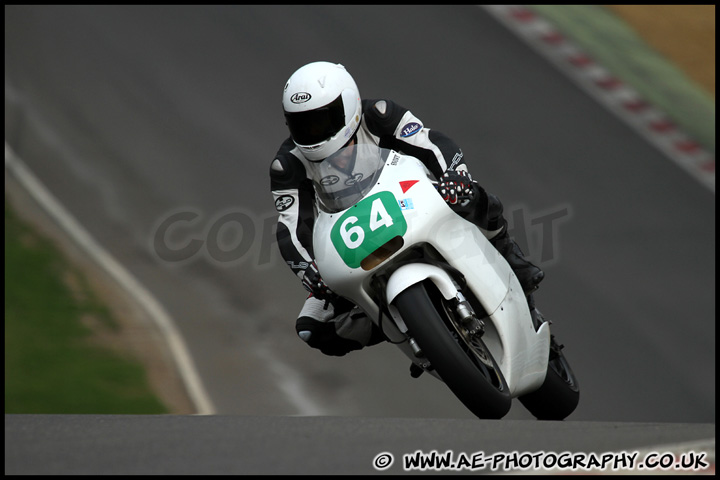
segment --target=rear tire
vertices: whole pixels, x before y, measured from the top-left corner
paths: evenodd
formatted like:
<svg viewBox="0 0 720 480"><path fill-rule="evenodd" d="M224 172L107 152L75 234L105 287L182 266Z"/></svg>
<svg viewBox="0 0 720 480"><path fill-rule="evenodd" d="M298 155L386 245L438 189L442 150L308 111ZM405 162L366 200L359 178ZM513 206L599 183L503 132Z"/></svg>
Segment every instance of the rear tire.
<svg viewBox="0 0 720 480"><path fill-rule="evenodd" d="M507 383L496 362L480 337L469 337L453 317L452 310L443 305L444 299L437 295L433 285L428 289L422 284L415 284L399 294L394 302L408 328L410 335L415 339L438 374L460 401L476 416L483 419L498 419L503 417L509 412L512 400Z"/></svg>
<svg viewBox="0 0 720 480"><path fill-rule="evenodd" d="M575 410L579 402L579 388L577 380L571 368L562 351L562 347L556 342L554 334L551 339L550 357L545 381L537 391L518 397L523 406L539 420L563 420Z"/></svg>

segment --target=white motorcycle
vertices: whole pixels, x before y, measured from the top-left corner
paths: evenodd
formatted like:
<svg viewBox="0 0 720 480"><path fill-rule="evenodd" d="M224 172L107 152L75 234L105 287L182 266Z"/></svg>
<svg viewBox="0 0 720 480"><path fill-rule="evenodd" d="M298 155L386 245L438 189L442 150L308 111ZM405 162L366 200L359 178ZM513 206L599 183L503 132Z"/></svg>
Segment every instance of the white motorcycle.
<svg viewBox="0 0 720 480"><path fill-rule="evenodd" d="M517 398L537 419L562 420L575 411L579 398L578 383L559 345L550 331L550 325L535 308L531 309L517 278L505 260L475 225L453 212L437 192L431 174L418 159L372 145L354 145L309 168L319 205L313 239L317 266L325 282L333 292L357 304L411 360L411 374L415 377L425 371L444 382L466 407L479 418L496 419L504 417L510 410L512 399Z"/></svg>

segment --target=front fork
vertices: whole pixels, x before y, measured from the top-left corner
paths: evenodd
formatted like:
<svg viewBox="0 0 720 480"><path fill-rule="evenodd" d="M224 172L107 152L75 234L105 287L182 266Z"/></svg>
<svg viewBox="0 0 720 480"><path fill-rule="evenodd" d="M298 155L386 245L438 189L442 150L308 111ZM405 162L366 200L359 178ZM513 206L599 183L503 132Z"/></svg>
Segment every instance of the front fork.
<svg viewBox="0 0 720 480"><path fill-rule="evenodd" d="M469 302L460 291L455 296L455 311L457 315L457 318L462 326L466 329L470 336L481 336L484 334L485 328L484 322L479 318L478 318Z"/></svg>
<svg viewBox="0 0 720 480"><path fill-rule="evenodd" d="M461 292L458 291L451 305L447 306L453 309L449 314L454 315L458 322L460 327L464 328L468 334L468 338L476 337L481 337L485 331L485 327L484 323L476 314L470 303ZM419 358L424 356L424 353L413 337L408 336L408 342L415 356Z"/></svg>
<svg viewBox="0 0 720 480"><path fill-rule="evenodd" d="M469 301L458 291L454 299L445 306L447 313L455 318L458 324L457 328L462 328L466 332L457 331L464 338L466 342L471 342L472 338L477 337L481 337L485 331L485 327L484 323L476 314ZM424 363L420 365L412 363L410 369L411 376L416 379L425 371L433 368L425 358ZM415 357L419 359L424 358L424 353L413 337L404 332Z"/></svg>

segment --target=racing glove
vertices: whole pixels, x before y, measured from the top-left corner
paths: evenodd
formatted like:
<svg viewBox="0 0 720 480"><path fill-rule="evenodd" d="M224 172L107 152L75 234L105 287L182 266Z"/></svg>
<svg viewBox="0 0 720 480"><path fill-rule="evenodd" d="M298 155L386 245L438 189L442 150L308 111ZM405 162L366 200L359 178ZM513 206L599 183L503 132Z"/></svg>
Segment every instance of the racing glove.
<svg viewBox="0 0 720 480"><path fill-rule="evenodd" d="M312 261L304 273L302 281L303 287L319 299L327 299L332 296L332 292L323 280L316 265L315 261Z"/></svg>
<svg viewBox="0 0 720 480"><path fill-rule="evenodd" d="M446 202L451 205L462 203L466 200L472 200L474 197L473 181L469 173L462 171L448 170L440 178L436 187L439 193Z"/></svg>

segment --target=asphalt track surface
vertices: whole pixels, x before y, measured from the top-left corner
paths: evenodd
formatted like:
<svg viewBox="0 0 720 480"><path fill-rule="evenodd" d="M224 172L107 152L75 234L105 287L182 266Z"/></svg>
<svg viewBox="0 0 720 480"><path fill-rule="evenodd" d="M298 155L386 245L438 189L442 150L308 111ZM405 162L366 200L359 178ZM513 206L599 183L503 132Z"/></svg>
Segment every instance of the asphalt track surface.
<svg viewBox="0 0 720 480"><path fill-rule="evenodd" d="M612 425L589 422L528 422L520 420L485 421L461 419L415 418L226 416L104 416L100 415L30 416L6 415L6 474L189 474L356 474L421 472L404 468L404 456L435 451L442 454L452 450L455 461L463 455L475 458L475 467L480 467L479 459L492 459L497 453L595 452L599 455L609 452L638 452L637 459L653 459L643 448L648 445L661 446L653 451L661 455L668 451L662 445L714 437L714 425L626 423ZM493 471L491 460L482 468L428 470L437 473L504 473L518 456L499 457ZM394 461L385 468L374 468L374 462L383 467L381 454L390 454ZM704 453L703 444L688 445L694 453ZM22 462L30 457L36 461Z"/></svg>
<svg viewBox="0 0 720 480"><path fill-rule="evenodd" d="M490 435L496 451L513 451L526 434L540 447L554 427L569 447L620 448L659 443L622 442L625 422L687 426L690 432L666 440L685 441L715 437L715 198L707 190L573 84L484 11L476 6L52 7L5 6L5 141L81 224L162 303L182 333L218 417L170 417L181 423L155 432L162 437L238 422L257 434L256 417L264 418L287 453L305 438L335 438L335 447L357 448L354 429L368 442L383 436L382 422L405 429L392 447L399 453L422 448L411 440L428 427L446 440L460 436L466 451L480 450ZM581 405L561 428L534 421L517 401L504 423L479 422L433 377L409 378L407 359L389 344L331 359L308 348L294 336L294 319L302 304L305 292L278 255L272 233L274 214L268 176L269 163L286 133L279 104L283 83L296 67L320 58L344 63L355 77L365 98L388 97L410 108L429 126L447 133L462 146L472 175L502 199L519 243L547 273L537 300L563 344L581 385ZM154 241L158 228L175 213L198 214L175 228L164 246ZM190 258L168 257L169 248L186 247L191 240L202 241L202 248ZM243 226L213 237L211 228L228 213ZM149 431L127 417L127 447ZM303 438L302 427L284 436L282 421L306 422L311 433ZM65 424L65 420L40 416L26 421ZM489 431L471 432L456 427L468 423ZM8 429L23 420L6 417L6 456ZM74 418L91 426L106 420ZM131 468L120 461L117 472Z"/></svg>

